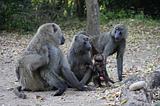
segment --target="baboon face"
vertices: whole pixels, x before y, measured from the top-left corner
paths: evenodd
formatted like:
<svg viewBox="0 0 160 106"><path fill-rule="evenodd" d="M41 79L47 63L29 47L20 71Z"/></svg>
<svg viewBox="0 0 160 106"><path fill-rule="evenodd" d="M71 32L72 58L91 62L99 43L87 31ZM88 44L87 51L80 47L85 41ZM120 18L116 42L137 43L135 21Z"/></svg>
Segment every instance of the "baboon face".
<svg viewBox="0 0 160 106"><path fill-rule="evenodd" d="M120 41L126 37L126 32L127 34L126 27L124 26L125 25L119 24L115 26L112 31L112 36L115 40L116 41Z"/></svg>
<svg viewBox="0 0 160 106"><path fill-rule="evenodd" d="M104 58L103 55L99 54L98 54L94 56L94 61L97 62L103 62Z"/></svg>
<svg viewBox="0 0 160 106"><path fill-rule="evenodd" d="M79 44L79 50L80 48L85 51L90 51L92 47L91 46L89 37L87 37L87 36L83 34L79 34L75 36L75 44L76 42L78 46Z"/></svg>
<svg viewBox="0 0 160 106"><path fill-rule="evenodd" d="M53 29L53 34L54 32L53 37L54 35L57 40L59 45L63 45L65 42L64 34L62 32L60 28L57 24L53 23L52 25Z"/></svg>

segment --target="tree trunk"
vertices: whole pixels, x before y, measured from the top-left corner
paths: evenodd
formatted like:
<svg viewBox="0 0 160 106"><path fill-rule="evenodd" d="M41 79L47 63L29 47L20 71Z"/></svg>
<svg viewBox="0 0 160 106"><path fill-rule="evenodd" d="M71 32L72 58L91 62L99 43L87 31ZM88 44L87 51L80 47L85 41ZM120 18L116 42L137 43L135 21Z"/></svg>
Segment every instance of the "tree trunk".
<svg viewBox="0 0 160 106"><path fill-rule="evenodd" d="M87 16L87 33L92 36L90 36L92 39L92 45L94 48L95 50L96 48L96 44L97 38L100 34L99 26L100 28L99 21L99 6L97 0L85 0L86 2Z"/></svg>
<svg viewBox="0 0 160 106"><path fill-rule="evenodd" d="M86 0L87 15L87 33L93 36L98 36L100 34L99 25L99 8L97 0Z"/></svg>

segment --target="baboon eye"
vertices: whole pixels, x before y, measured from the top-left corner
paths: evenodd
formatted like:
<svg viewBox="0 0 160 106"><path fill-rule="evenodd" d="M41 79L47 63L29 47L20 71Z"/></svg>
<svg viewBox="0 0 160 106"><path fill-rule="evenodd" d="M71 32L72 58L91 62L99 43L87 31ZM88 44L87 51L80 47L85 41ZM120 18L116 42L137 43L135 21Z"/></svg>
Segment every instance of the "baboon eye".
<svg viewBox="0 0 160 106"><path fill-rule="evenodd" d="M78 39L78 36L75 36L75 41L79 40Z"/></svg>
<svg viewBox="0 0 160 106"><path fill-rule="evenodd" d="M89 41L89 38L84 38L84 41Z"/></svg>
<svg viewBox="0 0 160 106"><path fill-rule="evenodd" d="M86 41L90 40L88 39L90 38L86 38Z"/></svg>

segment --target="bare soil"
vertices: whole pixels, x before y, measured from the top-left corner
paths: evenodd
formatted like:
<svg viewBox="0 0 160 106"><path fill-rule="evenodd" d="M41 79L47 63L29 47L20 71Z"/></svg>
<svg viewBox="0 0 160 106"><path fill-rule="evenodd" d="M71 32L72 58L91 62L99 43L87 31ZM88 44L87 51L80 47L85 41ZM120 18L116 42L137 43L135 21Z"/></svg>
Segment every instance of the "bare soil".
<svg viewBox="0 0 160 106"><path fill-rule="evenodd" d="M50 95L56 91L39 92L24 92L28 95L26 100L20 99L14 95L12 89L18 84L15 73L15 66L16 62L32 37L20 37L19 34L13 33L2 32L0 35L0 75L1 73L0 82L0 106L100 106L117 105L121 105L121 103L117 98L118 88L122 85L118 82L110 88L97 88L93 91L77 91L74 89L68 89L62 96L56 97ZM138 23L130 24L127 23L129 32L126 51L124 59L124 74L125 78L135 74L140 74L144 75L154 70L160 63L160 27L158 26L146 25L140 22ZM117 81L117 75L116 66L115 55L108 59L107 69L109 74L113 80ZM68 37L65 45L61 47L65 53L68 48L71 41L72 37ZM104 30L109 27L103 26Z"/></svg>

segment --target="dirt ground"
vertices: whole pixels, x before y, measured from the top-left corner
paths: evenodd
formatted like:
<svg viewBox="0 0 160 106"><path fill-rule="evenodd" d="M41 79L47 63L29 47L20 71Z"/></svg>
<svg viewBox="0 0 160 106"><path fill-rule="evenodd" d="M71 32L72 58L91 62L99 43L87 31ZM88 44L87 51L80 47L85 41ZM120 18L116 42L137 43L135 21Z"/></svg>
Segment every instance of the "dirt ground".
<svg viewBox="0 0 160 106"><path fill-rule="evenodd" d="M1 33L0 34L0 76L1 74L0 81L0 106L101 106L116 105L120 105L120 102L117 103L116 99L112 100L111 101L111 97L106 96L105 90L113 92L116 88L117 87L109 88L98 88L94 91L77 91L74 89L67 89L63 96L55 97L54 97L50 95L54 93L54 91L42 92L24 92L26 93L28 98L24 100L18 98L13 94L12 90L16 85L17 87L18 83L15 74L15 65L17 60L27 45L31 38L32 37L20 37L16 35L18 34L10 33L3 32ZM124 73L125 78L129 77L130 75L142 73L147 73L154 70L159 64L160 66L160 27L156 26L150 26L144 25L141 23L137 23L133 24L136 25L135 29L132 29L133 25L132 24L128 24L129 36L127 42L127 46L125 55L124 60ZM108 60L107 68L110 75L112 79L116 81L117 79L116 71L115 56L111 56ZM66 52L66 48L69 46L71 38L68 38L67 42L65 45L61 47L64 52ZM115 85L120 83L118 81Z"/></svg>

